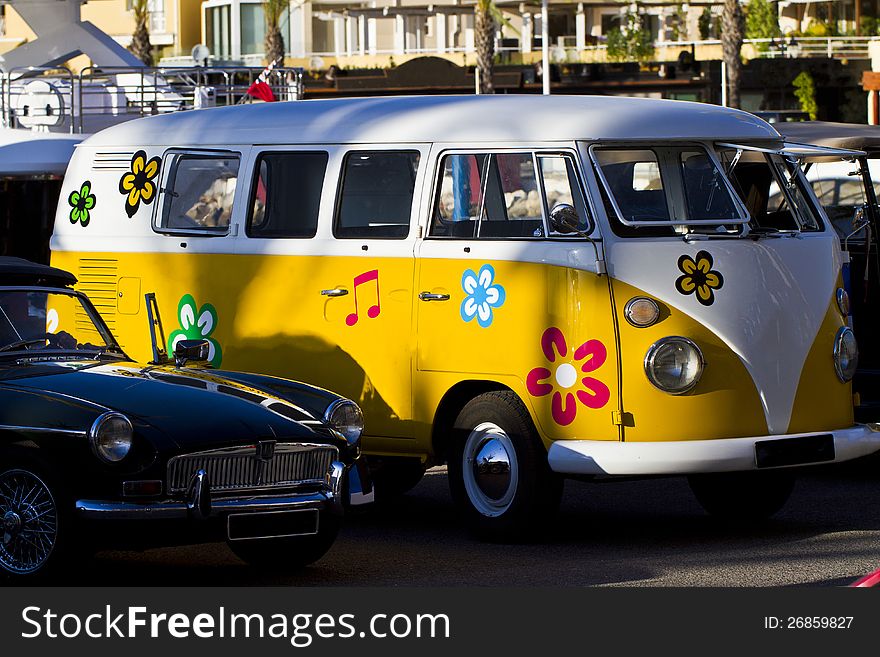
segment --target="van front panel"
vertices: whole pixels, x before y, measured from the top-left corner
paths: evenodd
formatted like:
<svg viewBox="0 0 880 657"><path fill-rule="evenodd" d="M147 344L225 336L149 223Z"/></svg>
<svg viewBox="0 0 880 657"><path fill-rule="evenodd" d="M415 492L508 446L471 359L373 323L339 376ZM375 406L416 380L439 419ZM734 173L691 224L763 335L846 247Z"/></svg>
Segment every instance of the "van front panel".
<svg viewBox="0 0 880 657"><path fill-rule="evenodd" d="M838 429L852 424L850 383L842 383L835 373L833 360L834 336L845 320L833 301L839 282L839 250L834 236L828 233L794 237L768 237L756 240L739 238L688 242L681 240L619 240L608 248L618 313L633 296L646 295L658 300L668 315L647 330L621 325L624 405L635 421L626 430L626 440L704 439ZM649 383L644 368L645 354L653 341L665 336L682 336L693 340L701 350L705 361L704 374L693 390L679 396L662 392Z"/></svg>

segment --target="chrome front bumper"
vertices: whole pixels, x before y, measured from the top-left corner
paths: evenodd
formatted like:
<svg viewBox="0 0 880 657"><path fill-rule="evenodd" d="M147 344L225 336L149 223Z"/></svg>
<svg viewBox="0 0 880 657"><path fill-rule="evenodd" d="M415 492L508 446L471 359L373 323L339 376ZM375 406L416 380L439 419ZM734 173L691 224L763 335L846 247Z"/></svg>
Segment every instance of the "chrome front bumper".
<svg viewBox="0 0 880 657"><path fill-rule="evenodd" d="M347 468L341 462L332 462L325 490L310 493L277 495L252 495L211 499L210 483L204 470L197 471L193 476L185 499L150 502L135 502L92 500L78 500L75 505L77 517L91 520L147 520L202 519L235 513L275 512L315 508L339 515L343 515L343 483Z"/></svg>

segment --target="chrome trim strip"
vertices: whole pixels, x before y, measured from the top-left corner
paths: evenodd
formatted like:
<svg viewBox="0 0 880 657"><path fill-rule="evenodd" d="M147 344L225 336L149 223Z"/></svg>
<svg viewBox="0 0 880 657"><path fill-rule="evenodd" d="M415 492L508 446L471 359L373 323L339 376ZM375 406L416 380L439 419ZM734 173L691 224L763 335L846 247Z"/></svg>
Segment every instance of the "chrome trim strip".
<svg viewBox="0 0 880 657"><path fill-rule="evenodd" d="M95 500L78 500L75 505L77 516L81 518L99 520L153 520L188 519L193 517L188 508L187 502L171 500L138 504L139 503ZM267 497L241 498L212 500L210 516L215 517L223 513L256 512L295 510L305 508L321 508L326 506L328 511L336 512L337 501L333 493L319 492L310 494Z"/></svg>
<svg viewBox="0 0 880 657"><path fill-rule="evenodd" d="M26 426L6 425L0 424L0 430L7 430L27 432L52 433L70 435L74 435L80 437L87 437L87 431L83 430L61 429L55 428Z"/></svg>

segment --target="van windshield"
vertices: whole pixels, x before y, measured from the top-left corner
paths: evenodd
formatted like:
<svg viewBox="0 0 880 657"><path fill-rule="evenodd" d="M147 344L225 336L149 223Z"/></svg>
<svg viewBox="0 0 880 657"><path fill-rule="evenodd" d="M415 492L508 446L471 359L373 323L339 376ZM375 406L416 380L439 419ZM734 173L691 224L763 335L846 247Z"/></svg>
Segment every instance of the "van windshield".
<svg viewBox="0 0 880 657"><path fill-rule="evenodd" d="M823 224L809 196L808 191L797 160L773 152L739 151L725 149L721 151L721 160L727 169L730 180L749 212L751 218L750 227L751 231L774 232L815 232L823 230Z"/></svg>
<svg viewBox="0 0 880 657"><path fill-rule="evenodd" d="M591 152L603 185L603 199L615 233L624 236L657 236L683 234L693 232L738 233L747 219L732 193L722 171L706 150L698 145L643 148L593 148Z"/></svg>

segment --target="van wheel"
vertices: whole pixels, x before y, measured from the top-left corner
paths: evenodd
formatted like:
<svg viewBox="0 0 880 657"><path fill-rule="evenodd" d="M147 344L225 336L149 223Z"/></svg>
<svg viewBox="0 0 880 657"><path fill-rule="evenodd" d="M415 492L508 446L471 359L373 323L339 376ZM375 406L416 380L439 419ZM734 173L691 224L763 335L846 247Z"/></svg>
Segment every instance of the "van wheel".
<svg viewBox="0 0 880 657"><path fill-rule="evenodd" d="M64 505L65 497L52 478L40 468L23 464L0 472L0 573L10 580L22 582L33 579L46 577L59 571L70 553L68 546L71 521L69 510Z"/></svg>
<svg viewBox="0 0 880 657"><path fill-rule="evenodd" d="M778 512L785 504L793 489L795 478L792 473L783 471L741 472L693 475L687 479L698 502L708 513L723 520L738 523L748 523L766 519Z"/></svg>
<svg viewBox="0 0 880 657"><path fill-rule="evenodd" d="M309 536L302 536L247 540L227 541L227 545L236 556L254 568L277 573L293 573L317 561L327 553L337 537L340 525L340 518L331 514L322 512L319 519L319 529L317 534Z"/></svg>
<svg viewBox="0 0 880 657"><path fill-rule="evenodd" d="M378 501L385 501L404 494L416 486L423 478L426 468L419 458L384 458L370 471Z"/></svg>
<svg viewBox="0 0 880 657"><path fill-rule="evenodd" d="M469 528L482 538L498 541L523 540L537 533L558 508L562 490L562 478L550 471L546 451L541 443L528 412L518 397L508 390L481 394L466 404L455 421L448 469L451 492Z"/></svg>

